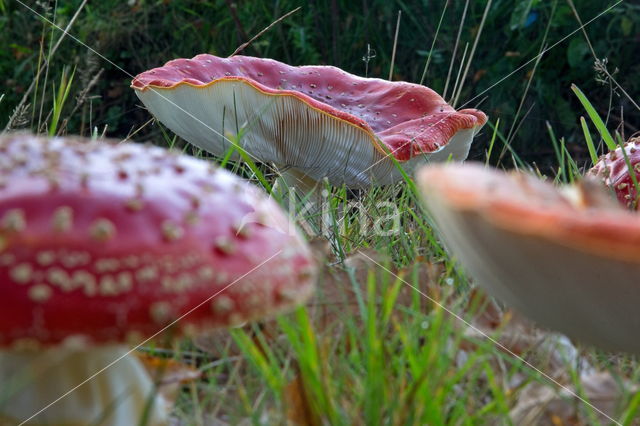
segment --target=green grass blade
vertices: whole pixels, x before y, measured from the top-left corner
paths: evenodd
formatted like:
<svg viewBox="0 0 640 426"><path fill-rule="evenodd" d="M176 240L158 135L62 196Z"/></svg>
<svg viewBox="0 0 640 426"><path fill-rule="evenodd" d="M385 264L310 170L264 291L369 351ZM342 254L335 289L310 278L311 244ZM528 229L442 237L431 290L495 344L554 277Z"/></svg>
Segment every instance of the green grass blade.
<svg viewBox="0 0 640 426"><path fill-rule="evenodd" d="M434 36L432 42L422 75L419 83L420 85L424 84L424 81L426 77L427 73L432 57L436 41L437 41L441 26L449 3L447 1L444 5Z"/></svg>
<svg viewBox="0 0 640 426"><path fill-rule="evenodd" d="M238 328L230 330L231 335L236 343L247 358L260 372L268 385L276 394L280 395L284 385L280 369L271 362L268 357L248 334L243 329Z"/></svg>
<svg viewBox="0 0 640 426"><path fill-rule="evenodd" d="M616 149L616 144L613 138L607 128L605 124L600 117L591 103L583 92L574 84L572 84L571 88L578 98L585 109L590 118L596 127L601 136L608 148L612 151Z"/></svg>
<svg viewBox="0 0 640 426"><path fill-rule="evenodd" d="M564 147L559 143L551 126L548 121L545 123L552 143L558 164L558 172L556 176L556 179L560 178L562 182L567 183L567 172L565 166L565 160L564 153L565 155Z"/></svg>
<svg viewBox="0 0 640 426"><path fill-rule="evenodd" d="M620 423L625 426L631 426L638 417L640 409L640 392L637 392L631 399L627 408L623 414Z"/></svg>
<svg viewBox="0 0 640 426"><path fill-rule="evenodd" d="M485 161L485 166L489 164L489 163L495 142L499 127L500 123L500 118L498 118L496 122L495 126L493 126L493 131Z"/></svg>
<svg viewBox="0 0 640 426"><path fill-rule="evenodd" d="M272 187L271 185L255 162L245 149L241 146L240 142L245 132L245 129L241 129L238 135L227 134L227 139L231 142L232 146L228 151L222 163L223 167L230 160L232 153L237 151L243 161L249 168L256 177L267 193L272 193Z"/></svg>
<svg viewBox="0 0 640 426"><path fill-rule="evenodd" d="M62 110L68 98L75 73L75 66L69 78L67 76L67 68L64 69L61 78L60 85L53 99L53 105L51 122L48 130L49 136L54 136L56 134ZM54 84L53 86L54 93L56 92Z"/></svg>
<svg viewBox="0 0 640 426"><path fill-rule="evenodd" d="M598 161L598 157L597 152L588 128L586 121L582 115L580 119L582 129L592 163L594 166Z"/></svg>

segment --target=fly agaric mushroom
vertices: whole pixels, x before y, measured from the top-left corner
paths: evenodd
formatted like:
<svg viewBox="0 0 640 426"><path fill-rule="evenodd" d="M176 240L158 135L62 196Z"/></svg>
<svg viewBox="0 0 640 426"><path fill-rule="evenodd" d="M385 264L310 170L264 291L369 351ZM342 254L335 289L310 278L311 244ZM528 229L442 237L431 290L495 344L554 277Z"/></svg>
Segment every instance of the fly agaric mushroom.
<svg viewBox="0 0 640 426"><path fill-rule="evenodd" d="M624 205L634 210L638 210L637 194L633 177L625 159L625 153L633 171L636 181L640 181L640 138L632 138L623 145L623 148L618 148L601 157L588 174L602 180L608 186L614 190L619 201Z"/></svg>
<svg viewBox="0 0 640 426"><path fill-rule="evenodd" d="M312 292L315 265L309 248L277 205L249 184L201 160L154 147L123 143L117 145L78 138L43 138L22 134L0 136L0 311L2 315L0 322L0 419L19 423L32 420L39 424L88 424L105 416L107 425L138 424L155 386L135 356L129 356L127 342L137 344L170 326L171 331L190 333L211 328L230 326L282 311L304 301ZM158 396L146 424L166 424L169 416Z"/></svg>
<svg viewBox="0 0 640 426"><path fill-rule="evenodd" d="M326 177L331 185L345 185L351 188L365 188L373 184L384 185L399 181L403 177L390 155L410 174L417 165L428 161L463 160L467 157L472 139L486 121L486 115L477 109L455 110L430 88L415 84L358 77L331 66L291 66L274 60L244 56L220 57L203 54L190 59L177 59L136 76L131 84L137 95L156 118L185 140L218 156L224 155L233 145L223 135L241 128L246 129L239 143L245 151L261 162L274 163L287 171L282 174L291 185L307 190Z"/></svg>
<svg viewBox="0 0 640 426"><path fill-rule="evenodd" d="M417 180L423 194L426 207L431 212L446 246L481 287L544 326L561 331L579 340L609 349L640 353L640 341L636 338L640 325L640 290L637 285L640 274L640 216L625 210L606 194L598 183L587 180L578 185L560 190L549 183L522 173L508 174L473 164L461 165L424 166L418 173Z"/></svg>

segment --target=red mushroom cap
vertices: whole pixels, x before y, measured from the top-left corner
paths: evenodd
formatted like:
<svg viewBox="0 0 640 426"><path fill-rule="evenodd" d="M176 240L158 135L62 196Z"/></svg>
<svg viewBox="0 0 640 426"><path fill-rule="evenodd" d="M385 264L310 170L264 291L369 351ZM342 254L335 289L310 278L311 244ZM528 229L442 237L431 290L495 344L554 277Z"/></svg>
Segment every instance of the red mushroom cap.
<svg viewBox="0 0 640 426"><path fill-rule="evenodd" d="M605 257L637 262L640 258L640 217L624 210L612 199L601 193L602 189L597 183L589 179L574 187L568 187L561 191L550 183L525 173L507 173L494 169L486 168L476 163L467 163L463 165L456 164L427 166L421 169L417 177L423 192L444 197L448 204L461 211L470 211L482 215L483 219L495 226L528 235L543 237L557 244Z"/></svg>
<svg viewBox="0 0 640 426"><path fill-rule="evenodd" d="M157 333L163 326L193 310L175 325L178 330L226 326L274 313L303 301L312 292L314 265L309 248L277 205L252 186L204 161L155 147L126 143L117 144L87 140L80 137L47 139L24 134L0 136L0 283L2 296L0 300L0 346L17 345L25 343L56 344L71 338L96 343L120 342L131 336L142 337Z"/></svg>
<svg viewBox="0 0 640 426"><path fill-rule="evenodd" d="M601 157L588 174L602 180L605 184L613 189L620 203L635 210L638 209L637 194L631 173L622 152L622 148L618 148ZM640 181L640 138L632 138L623 145L623 147L637 180Z"/></svg>
<svg viewBox="0 0 640 426"><path fill-rule="evenodd" d="M304 171L321 161L317 155L310 155L313 161L308 165L298 156L307 157L309 148L301 148L301 152L287 154L286 139L295 138L304 140L293 123L301 120L293 110L301 109L300 116L310 121L299 128L314 135L313 143L328 145L333 149L323 169L332 169L331 161L343 161L346 154L335 152L341 149L353 156L362 154L362 169L384 158L389 152L401 163L422 155L440 152L458 132L469 130L458 147L451 148L455 159L466 159L473 134L486 122L486 115L477 109L456 110L434 91L422 85L358 77L331 66L291 66L274 60L244 56L222 58L202 53L192 59L177 59L138 75L131 84L138 95L154 115L186 140L218 154L221 147L213 146L220 137L210 131L194 129L203 121L220 133L223 119L220 106L233 97L225 111L230 116L243 108L244 100L248 95L243 95L239 86L245 85L274 102L278 98L291 98L297 100L296 107L289 104L273 109L282 115L273 119L274 123L264 119L264 110L257 111L252 114L265 122L255 127L263 139L277 142L275 149L259 148L256 156L263 161L289 165ZM345 173L345 183L357 185L358 176L352 177ZM327 125L336 126L327 135L319 129ZM261 109L253 100L246 102L247 108ZM378 180L389 179L388 172L380 171ZM214 85L222 86L229 89L212 91ZM313 111L321 113L317 118L309 119ZM340 163L334 167L342 171L346 167ZM290 125L294 128L286 132L283 127ZM197 113L207 110L206 118ZM242 119L250 115L241 110ZM235 90L233 96L227 95L227 91ZM370 153L367 146L374 148Z"/></svg>

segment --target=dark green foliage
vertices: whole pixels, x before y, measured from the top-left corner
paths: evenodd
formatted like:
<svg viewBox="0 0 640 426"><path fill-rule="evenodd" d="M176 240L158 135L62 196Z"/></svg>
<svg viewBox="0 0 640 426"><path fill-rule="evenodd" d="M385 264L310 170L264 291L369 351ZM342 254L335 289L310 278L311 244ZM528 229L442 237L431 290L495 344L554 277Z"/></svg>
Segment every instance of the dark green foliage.
<svg viewBox="0 0 640 426"><path fill-rule="evenodd" d="M427 59L432 54L425 84L442 94L466 1L450 1L432 53L431 46L445 2L422 0L367 1L321 0L242 1L154 0L121 1L108 0L86 4L69 32L114 63L98 57L68 37L53 56L47 81L59 82L64 65L78 70L63 116L72 110L75 98L95 73L104 67L104 73L88 94L82 109L69 119L64 132L89 134L93 127L105 128L109 136L124 137L150 119L128 87L132 75L178 57L190 57L203 52L226 56L281 15L301 5L301 10L277 25L244 50L245 54L275 58L293 64L332 64L359 75L384 78L388 75L398 10L403 12L394 67L394 79L419 82ZM506 136L512 126L519 126L509 142L525 161L544 166L556 161L545 124L548 120L558 138L564 137L569 151L580 165L589 158L578 119L583 110L569 87L575 82L588 94L599 114L608 119L607 126L612 129L620 125L623 116L627 136L640 128L640 113L601 72L594 71L594 56L581 30L561 43L556 43L580 27L568 1L493 0L457 106L479 107L489 114L492 122L500 118ZM18 2L3 2L0 11L0 75L5 96L0 103L0 123L3 127L37 72L41 39L44 57L62 34ZM640 91L638 48L640 37L640 5L624 1L585 27L597 58L607 59L607 69L633 99ZM470 52L487 1L469 1L446 98L450 97L466 43ZM25 3L64 28L82 1L62 0L55 2ZM576 10L585 24L617 1L593 2L575 0ZM539 63L518 117L516 112L536 61L515 70L534 58L542 48L544 32L551 18L551 23L545 45L551 47ZM482 160L492 133L486 130L473 147L471 158ZM30 98L31 108L26 126L36 127L38 116L43 87L41 83L34 106L34 94ZM158 127L148 125L137 134L137 139L147 139ZM376 54L366 65L363 60L369 44ZM51 90L44 91L44 106L51 105ZM508 157L494 155L494 162Z"/></svg>

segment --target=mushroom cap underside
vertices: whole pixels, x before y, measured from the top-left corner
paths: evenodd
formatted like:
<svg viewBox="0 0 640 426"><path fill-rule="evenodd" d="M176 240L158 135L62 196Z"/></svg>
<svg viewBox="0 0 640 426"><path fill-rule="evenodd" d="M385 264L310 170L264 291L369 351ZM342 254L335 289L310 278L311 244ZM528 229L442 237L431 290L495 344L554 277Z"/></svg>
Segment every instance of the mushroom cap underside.
<svg viewBox="0 0 640 426"><path fill-rule="evenodd" d="M331 66L311 66L293 67L273 60L239 56L220 58L210 55L199 55L192 59L179 59L138 75L131 85L153 115L186 140L220 156L232 145L223 136L243 128L242 146L258 160L296 168L317 180L327 176L330 182L356 187L390 183L401 178L390 155L410 172L418 164L429 160L466 159L472 138L487 119L482 112L472 109L456 111L431 89L415 84L357 77Z"/></svg>
<svg viewBox="0 0 640 426"><path fill-rule="evenodd" d="M419 172L418 182L423 192L426 206L433 216L446 245L480 286L544 326L561 331L584 342L598 345L606 349L640 352L640 345L635 337L640 321L637 307L640 302L637 280L640 270L640 218L612 204L604 193L593 194L603 190L587 182L587 187L578 187L564 192L534 177L522 174L509 175L475 165L455 166L427 166Z"/></svg>

